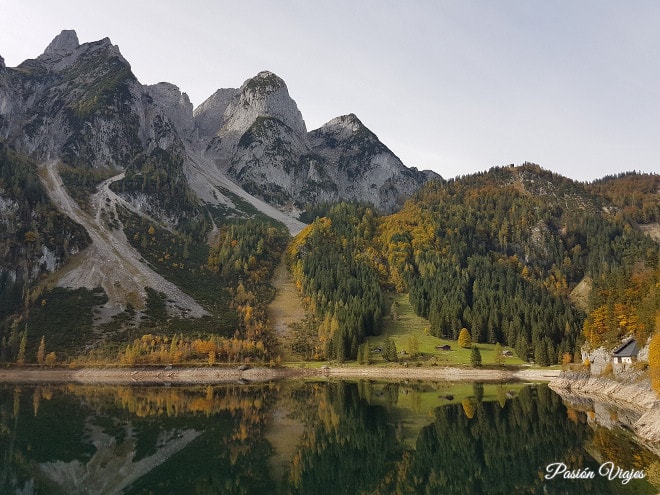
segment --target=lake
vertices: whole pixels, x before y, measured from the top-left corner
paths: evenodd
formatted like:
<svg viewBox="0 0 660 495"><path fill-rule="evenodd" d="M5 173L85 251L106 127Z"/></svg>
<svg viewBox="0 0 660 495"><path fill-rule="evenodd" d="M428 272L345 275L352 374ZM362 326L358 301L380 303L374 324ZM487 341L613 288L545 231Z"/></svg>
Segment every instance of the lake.
<svg viewBox="0 0 660 495"><path fill-rule="evenodd" d="M660 459L617 424L617 410L595 410L590 404L569 407L545 385L351 382L301 381L189 387L170 386L132 387L67 385L32 386L0 384L0 493L5 494L367 494L583 494L654 494L660 492ZM607 479L608 468L645 477L625 483L625 478ZM547 479L546 465L568 471ZM567 472L587 479L564 479Z"/></svg>

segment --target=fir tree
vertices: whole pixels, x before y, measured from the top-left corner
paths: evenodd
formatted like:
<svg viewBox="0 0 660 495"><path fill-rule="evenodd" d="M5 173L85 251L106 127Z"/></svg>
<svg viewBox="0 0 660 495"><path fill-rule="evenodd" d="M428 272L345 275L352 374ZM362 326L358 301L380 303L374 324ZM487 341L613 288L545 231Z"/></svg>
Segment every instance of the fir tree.
<svg viewBox="0 0 660 495"><path fill-rule="evenodd" d="M477 346L473 344L471 354L471 365L474 367L481 367L482 365L482 359L481 354Z"/></svg>
<svg viewBox="0 0 660 495"><path fill-rule="evenodd" d="M389 337L385 339L383 347L382 355L385 360L390 362L394 362L398 361L398 358L396 346L393 340Z"/></svg>

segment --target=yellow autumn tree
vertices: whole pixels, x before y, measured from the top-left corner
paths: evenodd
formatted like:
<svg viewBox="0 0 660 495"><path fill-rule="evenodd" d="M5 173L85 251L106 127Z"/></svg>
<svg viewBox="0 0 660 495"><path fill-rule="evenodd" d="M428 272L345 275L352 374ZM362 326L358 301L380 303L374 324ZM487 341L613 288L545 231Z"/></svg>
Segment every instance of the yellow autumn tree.
<svg viewBox="0 0 660 495"><path fill-rule="evenodd" d="M466 398L462 400L462 406L465 414L468 419L472 419L476 411L477 405L475 398Z"/></svg>
<svg viewBox="0 0 660 495"><path fill-rule="evenodd" d="M464 348L470 348L472 344L470 332L466 328L462 328L460 331L458 339L458 345Z"/></svg>
<svg viewBox="0 0 660 495"><path fill-rule="evenodd" d="M37 355L37 363L41 366L44 364L45 360L46 353L45 352L45 336L42 336L38 350Z"/></svg>
<svg viewBox="0 0 660 495"><path fill-rule="evenodd" d="M649 363L652 387L657 392L655 393L660 394L660 332L656 331L651 340L648 359L649 359Z"/></svg>

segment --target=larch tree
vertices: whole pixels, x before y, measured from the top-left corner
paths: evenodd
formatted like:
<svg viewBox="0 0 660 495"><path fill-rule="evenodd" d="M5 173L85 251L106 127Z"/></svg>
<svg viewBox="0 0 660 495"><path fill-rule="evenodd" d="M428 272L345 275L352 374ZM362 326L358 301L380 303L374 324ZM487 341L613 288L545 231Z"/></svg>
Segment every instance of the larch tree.
<svg viewBox="0 0 660 495"><path fill-rule="evenodd" d="M46 354L45 351L45 336L42 336L39 347L37 353L37 362L41 367L44 363Z"/></svg>
<svg viewBox="0 0 660 495"><path fill-rule="evenodd" d="M460 331L458 338L458 345L464 348L470 348L472 344L472 341L470 333L467 329L468 328L463 327Z"/></svg>

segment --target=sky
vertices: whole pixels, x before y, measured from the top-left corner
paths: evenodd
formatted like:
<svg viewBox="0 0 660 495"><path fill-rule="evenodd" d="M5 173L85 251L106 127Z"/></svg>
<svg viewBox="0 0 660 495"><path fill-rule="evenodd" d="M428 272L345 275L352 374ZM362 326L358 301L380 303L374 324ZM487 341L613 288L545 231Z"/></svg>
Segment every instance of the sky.
<svg viewBox="0 0 660 495"><path fill-rule="evenodd" d="M196 107L219 88L237 87L263 69L282 76L310 131L339 115L354 113L408 166L433 170L446 178L474 173L495 166L531 162L572 179L587 181L630 170L660 173L660 2L653 0L425 0L186 0L116 0L110 1L0 0L0 54L9 68L39 55L62 29L75 29L81 43L109 37L119 48L142 84L170 81L186 93Z"/></svg>

